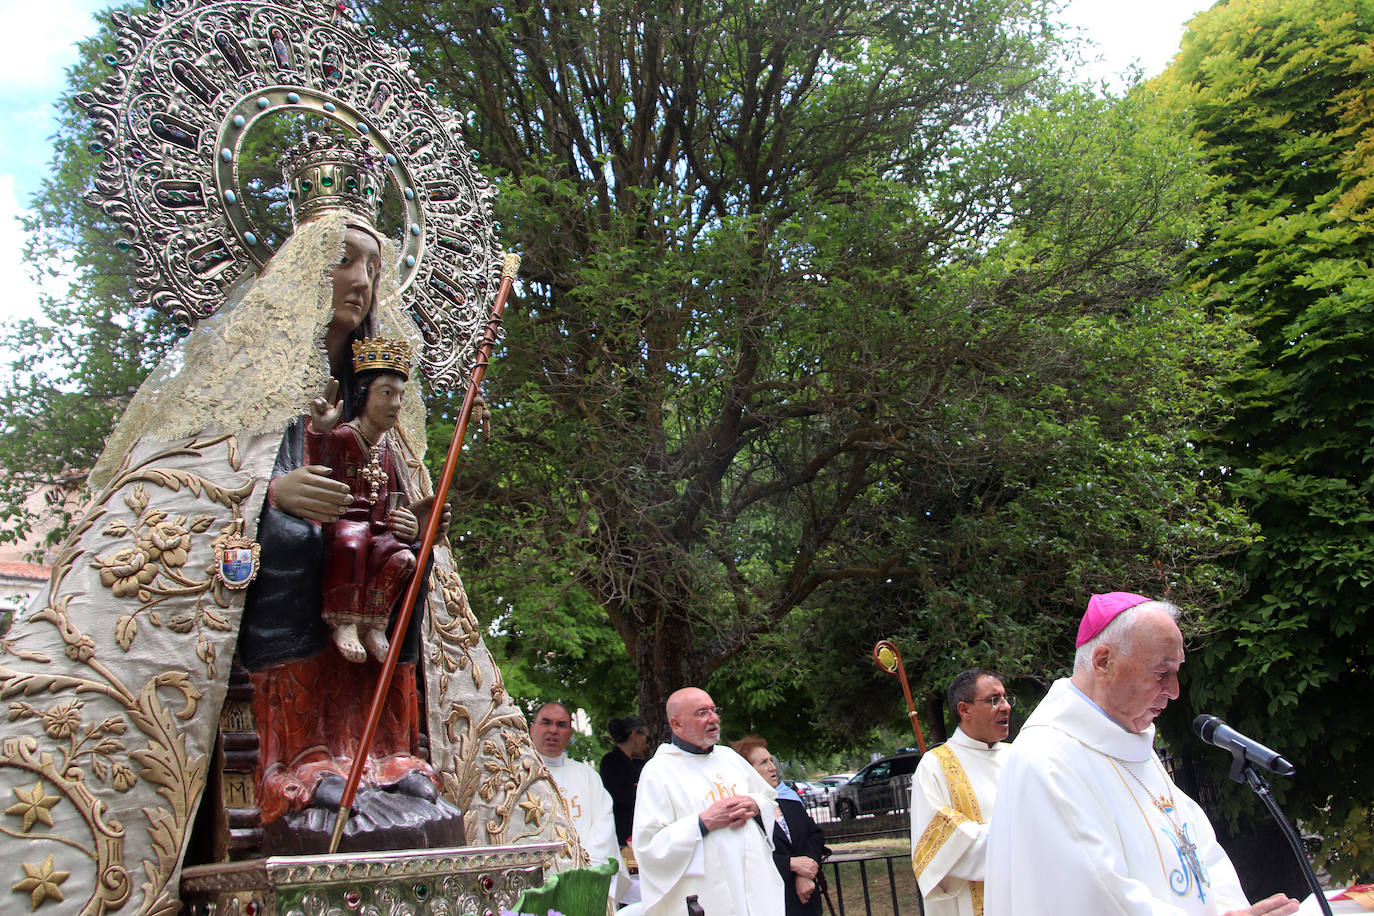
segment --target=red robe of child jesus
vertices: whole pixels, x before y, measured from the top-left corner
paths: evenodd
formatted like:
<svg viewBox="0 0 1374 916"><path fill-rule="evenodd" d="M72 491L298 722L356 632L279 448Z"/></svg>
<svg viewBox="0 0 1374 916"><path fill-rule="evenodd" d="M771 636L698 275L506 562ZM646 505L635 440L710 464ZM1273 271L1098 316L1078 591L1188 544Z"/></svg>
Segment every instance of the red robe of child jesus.
<svg viewBox="0 0 1374 916"><path fill-rule="evenodd" d="M345 423L322 435L307 424L305 447L307 463L330 466L331 477L348 485L354 498L339 520L322 526L325 546L322 618L331 627L354 622L362 628L385 628L390 614L417 564L409 545L396 538L387 525L390 493L400 492L387 435L371 446L354 423Z"/></svg>

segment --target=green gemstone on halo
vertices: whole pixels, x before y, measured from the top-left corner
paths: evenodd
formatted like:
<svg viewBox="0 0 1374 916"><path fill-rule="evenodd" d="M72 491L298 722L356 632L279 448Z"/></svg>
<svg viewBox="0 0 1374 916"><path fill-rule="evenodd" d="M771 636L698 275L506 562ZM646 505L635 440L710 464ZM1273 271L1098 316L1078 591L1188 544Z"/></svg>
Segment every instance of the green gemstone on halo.
<svg viewBox="0 0 1374 916"><path fill-rule="evenodd" d="M303 192L307 192L311 190L313 186L312 182L307 179L303 179L300 183L301 189Z"/></svg>
<svg viewBox="0 0 1374 916"><path fill-rule="evenodd" d="M327 175L322 177L321 184L325 187L331 187L333 184L333 177Z"/></svg>
<svg viewBox="0 0 1374 916"><path fill-rule="evenodd" d="M357 190L358 186L358 182L356 178L352 176L348 176L345 180L345 187L349 190Z"/></svg>

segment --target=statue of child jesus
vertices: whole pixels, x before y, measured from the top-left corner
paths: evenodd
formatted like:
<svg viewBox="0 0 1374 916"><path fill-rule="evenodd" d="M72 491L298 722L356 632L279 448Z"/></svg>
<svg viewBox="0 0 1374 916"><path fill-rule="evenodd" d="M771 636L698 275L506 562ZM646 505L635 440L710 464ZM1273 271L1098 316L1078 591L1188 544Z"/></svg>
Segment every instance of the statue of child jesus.
<svg viewBox="0 0 1374 916"><path fill-rule="evenodd" d="M417 565L411 546L419 530L414 513L397 502L402 496L389 442L390 430L396 425L409 378L411 358L409 346L403 341L374 337L352 343L357 418L339 426L343 402L334 402L338 384L332 380L324 396L312 400L305 439L306 460L309 464L329 466L331 477L349 486L353 499L337 521L322 523L325 550L322 617L331 628L335 646L348 661L363 662L368 653L381 662L390 648L386 632L394 606Z"/></svg>

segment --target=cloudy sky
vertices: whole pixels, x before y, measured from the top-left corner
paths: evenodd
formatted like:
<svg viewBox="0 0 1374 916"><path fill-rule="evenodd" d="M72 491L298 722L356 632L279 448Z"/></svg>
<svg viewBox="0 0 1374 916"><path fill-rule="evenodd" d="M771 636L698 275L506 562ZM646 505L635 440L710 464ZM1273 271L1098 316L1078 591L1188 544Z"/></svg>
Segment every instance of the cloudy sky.
<svg viewBox="0 0 1374 916"><path fill-rule="evenodd" d="M0 0L0 19L10 37L0 58L0 315L0 321L36 311L36 293L22 259L23 234L18 219L40 185L52 156L47 141L53 131L52 106L76 57L74 43L95 30L94 14L111 6L110 0ZM1156 0L1149 4L1127 4L1117 0L1071 0L1062 18L1083 30L1083 34L1098 46L1100 58L1083 72L1086 77L1111 80L1134 63L1143 67L1147 76L1159 73L1176 53L1185 22L1211 3L1206 0Z"/></svg>
<svg viewBox="0 0 1374 916"><path fill-rule="evenodd" d="M48 139L53 132L52 111L54 101L65 82L65 70L76 61L74 43L95 30L92 12L109 4L91 0L0 0L0 19L11 39L4 41L5 51L0 56L0 321L36 311L37 293L22 260L24 236L18 219L46 173L51 154Z"/></svg>

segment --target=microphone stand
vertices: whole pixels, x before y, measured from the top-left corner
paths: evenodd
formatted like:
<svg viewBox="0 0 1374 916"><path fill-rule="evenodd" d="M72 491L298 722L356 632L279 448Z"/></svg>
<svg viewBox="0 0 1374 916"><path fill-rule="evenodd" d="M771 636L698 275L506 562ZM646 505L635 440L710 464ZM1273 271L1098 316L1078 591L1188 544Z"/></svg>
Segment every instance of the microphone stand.
<svg viewBox="0 0 1374 916"><path fill-rule="evenodd" d="M1301 839L1272 796L1267 782L1261 774L1246 758L1243 750L1232 749L1233 763L1229 775L1233 781L1247 783L1264 804L1280 827L1293 852L1300 863L1303 874L1309 888L1315 895L1324 916L1332 916L1332 911L1325 893L1320 887L1302 844Z"/></svg>

